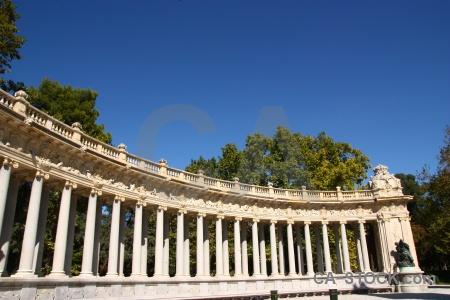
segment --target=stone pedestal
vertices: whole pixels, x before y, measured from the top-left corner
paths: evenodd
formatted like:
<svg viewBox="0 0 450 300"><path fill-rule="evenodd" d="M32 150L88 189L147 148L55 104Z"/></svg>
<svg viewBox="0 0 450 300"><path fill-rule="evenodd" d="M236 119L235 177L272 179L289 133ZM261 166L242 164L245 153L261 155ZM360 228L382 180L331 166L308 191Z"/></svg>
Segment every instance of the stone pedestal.
<svg viewBox="0 0 450 300"><path fill-rule="evenodd" d="M428 290L428 284L426 279L424 276L422 271L417 271L416 267L400 267L397 275L397 279L399 283L397 287L398 292L412 293L419 292L423 292Z"/></svg>

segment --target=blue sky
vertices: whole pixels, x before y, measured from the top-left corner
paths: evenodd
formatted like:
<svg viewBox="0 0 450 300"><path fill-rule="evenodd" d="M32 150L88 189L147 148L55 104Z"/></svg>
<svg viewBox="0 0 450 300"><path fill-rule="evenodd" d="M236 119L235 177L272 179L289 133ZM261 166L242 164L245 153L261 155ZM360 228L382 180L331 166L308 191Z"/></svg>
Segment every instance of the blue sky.
<svg viewBox="0 0 450 300"><path fill-rule="evenodd" d="M234 142L242 149L247 135L256 131L271 134L277 125L284 125L296 132L312 135L324 131L336 141L347 142L370 157L372 165L386 164L392 173L414 173L428 163L434 171L439 147L443 145L443 130L450 121L450 1L191 1L187 0L141 1L84 1L34 1L16 0L17 11L22 17L18 22L19 31L27 40L21 51L23 59L15 62L8 77L37 87L44 76L75 87L90 88L99 92L96 108L100 111L99 120L113 136L113 144L126 143L129 152L154 160L164 157L170 166L183 169L193 158L219 156L225 143Z"/></svg>

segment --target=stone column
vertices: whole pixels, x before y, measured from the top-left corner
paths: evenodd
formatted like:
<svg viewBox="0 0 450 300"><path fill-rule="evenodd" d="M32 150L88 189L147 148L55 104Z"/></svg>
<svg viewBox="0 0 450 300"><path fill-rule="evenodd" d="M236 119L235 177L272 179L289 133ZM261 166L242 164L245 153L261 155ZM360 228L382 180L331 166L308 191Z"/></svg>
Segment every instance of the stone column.
<svg viewBox="0 0 450 300"><path fill-rule="evenodd" d="M267 276L267 268L266 251L265 242L264 229L264 225L266 224L260 224L259 231L259 246L260 254L261 270L261 275L263 275Z"/></svg>
<svg viewBox="0 0 450 300"><path fill-rule="evenodd" d="M305 221L304 224L305 224L304 228L305 232L305 246L306 250L307 270L307 275L310 276L314 276L313 262L312 251L311 241L309 225L312 223L309 221Z"/></svg>
<svg viewBox="0 0 450 300"><path fill-rule="evenodd" d="M322 244L320 235L319 228L318 226L314 226L316 243L316 252L318 263L318 272L319 272L323 273L324 271L323 259Z"/></svg>
<svg viewBox="0 0 450 300"><path fill-rule="evenodd" d="M66 275L64 268L68 234L70 214L72 188L76 188L76 184L69 181L66 181L65 185L62 192L61 199L55 242L55 247L54 251L53 264L52 268L51 275L62 276Z"/></svg>
<svg viewBox="0 0 450 300"><path fill-rule="evenodd" d="M69 276L72 276L72 259L74 243L75 225L76 214L77 208L77 196L74 195L71 199L70 208L69 218L68 233L66 249L65 258L65 264L64 266L65 274Z"/></svg>
<svg viewBox="0 0 450 300"><path fill-rule="evenodd" d="M261 274L260 267L259 252L258 231L258 227L257 225L259 221L259 219L253 219L252 230L252 237L253 257L253 267L254 269L253 276L260 276Z"/></svg>
<svg viewBox="0 0 450 300"><path fill-rule="evenodd" d="M336 256L337 262L336 273L341 274L343 273L342 260L341 248L340 241L339 233L339 229L337 225L333 225L333 229L335 240L335 246Z"/></svg>
<svg viewBox="0 0 450 300"><path fill-rule="evenodd" d="M271 255L271 262L272 272L271 276L279 276L278 267L277 249L276 234L275 229L277 221L275 220L271 220L270 229L270 235Z"/></svg>
<svg viewBox="0 0 450 300"><path fill-rule="evenodd" d="M189 230L189 219L187 215L186 215L184 219L184 253L183 262L184 266L183 267L184 271L184 275L190 277L190 249Z"/></svg>
<svg viewBox="0 0 450 300"><path fill-rule="evenodd" d="M0 233L1 233L3 229L2 230L4 219L5 213L7 200L9 184L11 175L11 170L13 166L16 168L18 167L18 163L14 162L7 158L5 158L3 162L3 164L0 170Z"/></svg>
<svg viewBox="0 0 450 300"><path fill-rule="evenodd" d="M296 243L297 255L297 259L299 267L298 269L299 275L301 275L305 274L304 265L303 251L302 244L302 235L301 228L300 224L296 224Z"/></svg>
<svg viewBox="0 0 450 300"><path fill-rule="evenodd" d="M142 240L142 231L143 209L143 202L139 200L136 204L135 211L134 227L133 244L132 268L131 276L141 276L141 262Z"/></svg>
<svg viewBox="0 0 450 300"><path fill-rule="evenodd" d="M86 219L84 242L83 250L82 269L79 276L93 276L92 265L94 253L94 249L95 227L96 220L97 198L99 194L100 196L102 192L93 190L89 196L87 212Z"/></svg>
<svg viewBox="0 0 450 300"><path fill-rule="evenodd" d="M101 227L102 215L103 201L98 200L97 204L96 215L95 229L94 246L94 256L92 268L94 277L95 276L99 276L98 271L99 273L99 267L100 247L101 249L100 241Z"/></svg>
<svg viewBox="0 0 450 300"><path fill-rule="evenodd" d="M343 250L344 266L344 273L349 272L351 272L348 244L346 232L346 225L345 227L346 221L341 221L340 224L341 229L342 245Z"/></svg>
<svg viewBox="0 0 450 300"><path fill-rule="evenodd" d="M196 277L199 277L204 276L204 263L203 265L204 257L204 239L203 232L204 228L203 219L205 217L205 213L198 213L197 216L197 229L196 234L197 232L196 241Z"/></svg>
<svg viewBox="0 0 450 300"><path fill-rule="evenodd" d="M278 232L279 258L280 271L280 275L284 275L286 274L285 269L284 250L283 233L283 228L281 224L279 224L278 227Z"/></svg>
<svg viewBox="0 0 450 300"><path fill-rule="evenodd" d="M357 258L358 267L358 271L363 272L364 270L364 265L362 255L361 241L359 231L357 228L354 228L354 233L356 242Z"/></svg>
<svg viewBox="0 0 450 300"><path fill-rule="evenodd" d="M243 219L240 217L236 217L234 223L234 248L235 268L235 276L239 277L242 276L242 266L241 251L241 247L240 226L240 221Z"/></svg>
<svg viewBox="0 0 450 300"><path fill-rule="evenodd" d="M331 262L331 258L329 244L328 235L328 231L327 227L328 221L322 221L322 231L323 241L325 256L325 265L326 271L327 273L332 272Z"/></svg>
<svg viewBox="0 0 450 300"><path fill-rule="evenodd" d="M164 228L163 232L164 236L163 251L163 276L168 277L169 277L169 255L170 245L169 241L170 221L170 217L168 214L164 219Z"/></svg>
<svg viewBox="0 0 450 300"><path fill-rule="evenodd" d="M296 275L295 255L294 250L293 232L292 227L293 221L288 221L287 228L288 251L289 267L289 275L292 276Z"/></svg>
<svg viewBox="0 0 450 300"><path fill-rule="evenodd" d="M185 211L183 210L179 210L177 214L177 222L176 253L176 272L175 276L179 277L184 275L184 261L183 263L184 255L184 217Z"/></svg>
<svg viewBox="0 0 450 300"><path fill-rule="evenodd" d="M8 276L7 270L7 264L9 253L9 248L11 240L12 234L17 201L18 191L20 186L20 182L17 177L13 176L9 186L6 203L6 207L3 220L3 225L2 230L0 236L0 253L4 254L0 259L0 277L4 277Z"/></svg>
<svg viewBox="0 0 450 300"><path fill-rule="evenodd" d="M223 249L222 247L223 255L223 270L224 276L230 276L229 271L229 256L228 237L228 221L225 221L224 219L223 224L222 231L222 235Z"/></svg>
<svg viewBox="0 0 450 300"><path fill-rule="evenodd" d="M359 227L360 233L361 245L363 257L364 268L364 272L370 272L370 266L368 252L366 239L364 225L365 221L363 220L359 220Z"/></svg>
<svg viewBox="0 0 450 300"><path fill-rule="evenodd" d="M37 239L37 234L39 219L41 200L44 178L48 179L49 175L38 170L32 186L26 222L23 239L19 268L15 276L32 276L34 273L33 263L36 243Z"/></svg>
<svg viewBox="0 0 450 300"><path fill-rule="evenodd" d="M109 246L108 269L106 276L118 276L118 272L117 267L118 269L119 251L119 243L120 221L120 212L121 200L124 201L125 199L117 195L113 201L112 209L111 222L110 241Z"/></svg>
<svg viewBox="0 0 450 300"><path fill-rule="evenodd" d="M223 215L218 215L216 218L216 276L223 276L223 249L222 230L222 223Z"/></svg>
<svg viewBox="0 0 450 300"><path fill-rule="evenodd" d="M158 277L163 275L163 256L164 234L164 211L167 210L167 207L161 206L159 206L156 213L157 214L156 219L156 224L155 247L155 270L154 277Z"/></svg>
<svg viewBox="0 0 450 300"><path fill-rule="evenodd" d="M203 248L204 259L203 261L204 269L203 274L206 276L210 277L211 274L210 269L210 257L209 236L209 220L208 218L204 218L203 227L203 239L204 237Z"/></svg>
<svg viewBox="0 0 450 300"><path fill-rule="evenodd" d="M389 268L388 267L388 259L386 243L386 238L384 234L384 223L382 220L382 216L378 214L377 219L377 231L380 250L379 255L380 255L379 260L380 258L379 266L380 270L379 271L387 273Z"/></svg>
<svg viewBox="0 0 450 300"><path fill-rule="evenodd" d="M141 260L141 268L140 266L142 276L148 277L147 267L148 257L148 233L149 215L149 211L144 209L143 212L142 229L142 233Z"/></svg>
<svg viewBox="0 0 450 300"><path fill-rule="evenodd" d="M34 274L41 276L41 269L42 265L45 235L48 211L48 206L49 202L50 192L49 188L44 186L42 191L40 209L39 215L39 219L37 231L36 243L35 247L34 252L33 266Z"/></svg>
<svg viewBox="0 0 450 300"><path fill-rule="evenodd" d="M122 207L122 208L120 212L120 217L119 238L119 251L118 268L118 272L119 276L124 276L123 270L124 266L125 243L125 235L126 215L127 211L126 207Z"/></svg>
<svg viewBox="0 0 450 300"><path fill-rule="evenodd" d="M247 222L245 221L241 227L241 240L242 260L242 274L244 277L248 277L249 276L248 267L248 256L247 237Z"/></svg>

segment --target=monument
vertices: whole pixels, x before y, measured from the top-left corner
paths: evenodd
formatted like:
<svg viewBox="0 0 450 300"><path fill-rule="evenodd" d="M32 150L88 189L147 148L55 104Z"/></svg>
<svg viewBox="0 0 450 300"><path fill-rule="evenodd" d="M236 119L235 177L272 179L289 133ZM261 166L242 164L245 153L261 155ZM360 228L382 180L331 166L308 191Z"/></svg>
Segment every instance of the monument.
<svg viewBox="0 0 450 300"><path fill-rule="evenodd" d="M403 195L400 183L383 165L375 167L369 190L345 191L338 187L334 191L288 190L240 183L238 179L226 181L171 168L165 160L154 162L128 153L124 144L113 147L84 134L79 123L68 126L30 105L24 92L17 92L14 97L0 89L0 158L3 164L0 170L0 268L4 277L0 281L0 297L11 299L137 298L161 299L206 297L211 298L269 296L272 289L285 296L323 294L334 288L340 292L394 290L396 286L387 280L365 280L371 277L385 279L404 263L408 263L408 275L421 276L412 235L407 204L413 197ZM14 274L5 274L11 240L19 186L24 181L30 182L31 190L20 258ZM52 270L48 276L40 276L39 271L42 264L41 246L43 239L50 191L61 191L56 237L54 242ZM72 257L77 201L86 201L86 215L82 264L79 276L71 276ZM100 240L99 220L105 202L112 206L107 276L100 276L98 251ZM125 227L125 210L134 211L133 249L124 249L123 231ZM132 276L123 276L124 251L132 253ZM150 253L145 237L150 231L155 237L154 252ZM169 253L175 254L175 276L169 276ZM196 272L192 275L190 251L195 246ZM148 214L156 214L156 226L149 229ZM348 232L355 237L356 249L349 249ZM149 255L155 259L152 273L146 268ZM211 226L215 234L215 247L213 253L210 242ZM175 243L169 243L169 230L177 231ZM422 282L410 287L424 291L427 286ZM196 222L195 233L189 234L189 222ZM352 267L350 253L356 257L358 267ZM362 283L357 271L367 275ZM330 233L336 243L330 248ZM168 222L170 215L177 219L175 223ZM349 277L356 280L348 284Z"/></svg>

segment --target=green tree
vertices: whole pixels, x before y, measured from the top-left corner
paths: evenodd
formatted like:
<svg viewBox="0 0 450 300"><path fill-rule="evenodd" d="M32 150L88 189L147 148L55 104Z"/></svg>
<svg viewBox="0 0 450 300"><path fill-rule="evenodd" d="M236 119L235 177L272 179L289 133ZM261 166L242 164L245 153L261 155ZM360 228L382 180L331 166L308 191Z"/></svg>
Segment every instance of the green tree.
<svg viewBox="0 0 450 300"><path fill-rule="evenodd" d="M99 115L99 111L95 109L95 101L98 93L90 89L73 88L69 85L65 86L61 86L57 81L53 81L48 78L44 78L38 88L30 87L27 91L29 95L29 100L32 105L70 126L75 122L79 122L83 127L83 132L103 142L110 144L112 141L112 137L111 133L105 131L104 125L95 123Z"/></svg>
<svg viewBox="0 0 450 300"><path fill-rule="evenodd" d="M197 173L201 170L205 176L211 177L218 178L218 167L216 159L214 157L210 159L206 160L201 155L198 160L191 159L191 162L189 166L187 166L185 170L192 173Z"/></svg>
<svg viewBox="0 0 450 300"><path fill-rule="evenodd" d="M450 160L450 128L448 125L445 130L444 146L440 148L439 162L436 172L432 173L425 167L419 175L419 179L422 181L423 195L417 208L416 218L417 223L424 229L414 236L419 255L423 260L422 262L427 269L449 270L450 262ZM421 248L426 251L424 254Z"/></svg>
<svg viewBox="0 0 450 300"><path fill-rule="evenodd" d="M310 189L333 190L338 186L344 189L353 189L367 177L367 171L371 166L368 158L360 150L352 148L348 143L340 142L335 142L323 132L316 137L310 136L304 136L300 133L295 133L284 127L278 127L273 137L269 137L258 133L247 136L245 148L240 152L234 144L227 144L222 150L222 157L219 157L218 161L214 158L207 160L201 157L197 160L191 160L191 164L186 167L186 171L195 171L202 167L206 167L205 175L227 180L232 180L235 174L240 178L240 182L258 185L267 185L268 182L272 182L274 187L300 189L303 185Z"/></svg>
<svg viewBox="0 0 450 300"><path fill-rule="evenodd" d="M370 159L359 150L352 148L350 144L343 142L336 142L324 132L320 132L317 137L308 136L302 137L300 147L304 157L307 169L310 175L311 181L311 187L318 190L332 190L339 186L345 190L353 190L357 185L361 184L363 180L367 178L367 170L372 167L369 163Z"/></svg>
<svg viewBox="0 0 450 300"><path fill-rule="evenodd" d="M18 51L26 40L24 37L18 34L19 31L16 25L16 20L20 18L20 15L16 12L16 8L11 0L0 0L0 74L10 73L11 63L14 60L19 60L22 58ZM11 80L6 80L0 76L0 88L7 91L23 89L24 85L22 82L15 82Z"/></svg>
<svg viewBox="0 0 450 300"><path fill-rule="evenodd" d="M238 175L238 172L240 168L240 164L242 159L242 152L240 152L235 144L229 143L224 146L226 147L221 148L222 152L222 157L219 157L218 168L218 177L225 180L231 180Z"/></svg>

